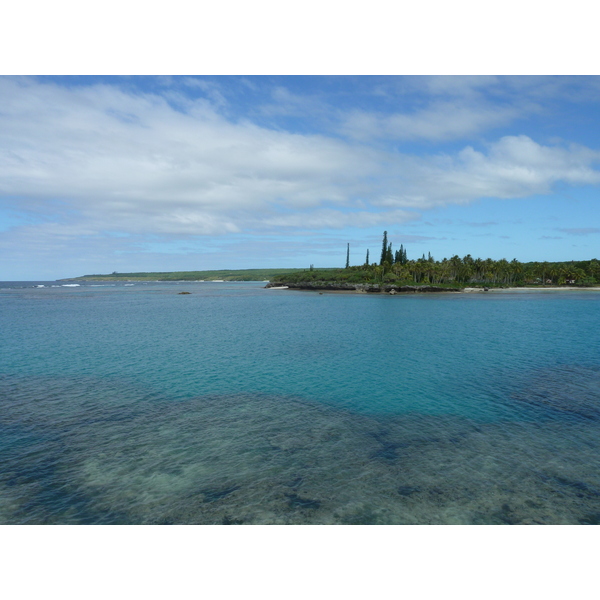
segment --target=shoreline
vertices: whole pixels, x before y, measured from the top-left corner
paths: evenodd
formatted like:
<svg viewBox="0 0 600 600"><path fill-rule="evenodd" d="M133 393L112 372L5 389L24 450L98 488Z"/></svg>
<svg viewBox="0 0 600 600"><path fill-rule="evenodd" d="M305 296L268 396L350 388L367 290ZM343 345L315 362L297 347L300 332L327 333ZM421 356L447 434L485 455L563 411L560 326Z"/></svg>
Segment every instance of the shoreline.
<svg viewBox="0 0 600 600"><path fill-rule="evenodd" d="M498 288L490 288L488 292L546 292L582 291L600 291L600 287L588 287L566 286L547 286L545 287L520 287ZM464 288L463 292L468 293L483 291L481 288Z"/></svg>
<svg viewBox="0 0 600 600"><path fill-rule="evenodd" d="M279 282L266 284L265 289L288 289L300 291L315 292L322 294L374 294L395 295L443 293L465 294L482 293L526 293L580 291L600 291L600 286L590 287L564 286L487 288L479 287L451 288L444 288L431 285L415 286L402 286L371 284L359 284L321 283L323 284L305 282L301 283Z"/></svg>

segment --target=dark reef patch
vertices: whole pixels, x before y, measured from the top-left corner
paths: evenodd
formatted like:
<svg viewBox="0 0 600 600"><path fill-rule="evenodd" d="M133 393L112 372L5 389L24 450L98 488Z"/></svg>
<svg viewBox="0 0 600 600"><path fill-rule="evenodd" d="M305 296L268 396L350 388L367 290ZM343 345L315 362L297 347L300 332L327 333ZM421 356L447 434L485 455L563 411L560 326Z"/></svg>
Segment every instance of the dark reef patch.
<svg viewBox="0 0 600 600"><path fill-rule="evenodd" d="M208 503L215 502L224 498L228 496L234 492L240 489L240 485L236 485L225 488L217 489L210 489L200 490L200 493L203 497L203 502Z"/></svg>
<svg viewBox="0 0 600 600"><path fill-rule="evenodd" d="M401 496L410 496L421 491L420 488L408 486L400 486L397 491Z"/></svg>
<svg viewBox="0 0 600 600"><path fill-rule="evenodd" d="M600 421L600 368L596 366L558 365L554 367L535 371L521 389L512 396L514 400L549 410L556 416L575 417L596 421Z"/></svg>
<svg viewBox="0 0 600 600"><path fill-rule="evenodd" d="M299 495L294 493L290 494L286 493L285 496L286 496L288 505L292 508L297 508L318 509L321 505L320 501L307 498L300 497Z"/></svg>
<svg viewBox="0 0 600 600"><path fill-rule="evenodd" d="M374 417L336 409L290 397L255 394L209 395L180 402L128 386L97 380L17 380L0 378L0 523L131 524L477 524L598 524L600 516L600 422L588 419L550 419L545 422L480 423L465 418L416 414ZM38 400L40 388L56 392Z"/></svg>

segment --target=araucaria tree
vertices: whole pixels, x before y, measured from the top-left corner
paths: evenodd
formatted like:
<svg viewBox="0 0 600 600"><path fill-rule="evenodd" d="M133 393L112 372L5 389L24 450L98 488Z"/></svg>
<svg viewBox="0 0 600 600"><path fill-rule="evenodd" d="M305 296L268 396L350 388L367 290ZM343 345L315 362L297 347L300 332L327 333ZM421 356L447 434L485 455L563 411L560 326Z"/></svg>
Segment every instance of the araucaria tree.
<svg viewBox="0 0 600 600"><path fill-rule="evenodd" d="M396 264L405 265L407 262L406 251L401 243L400 250L397 250L394 254L394 264Z"/></svg>
<svg viewBox="0 0 600 600"><path fill-rule="evenodd" d="M346 269L339 269L339 274L327 269L316 277L312 276L310 280L341 281L352 283L372 283L398 285L444 285L459 287L468 285L483 286L563 285L592 286L600 286L600 261L596 259L581 261L557 262L539 262L521 263L516 259L509 261L503 258L499 260L476 258L468 254L462 258L457 255L436 261L430 252L415 260L408 260L406 248L401 244L398 251L392 253L392 244L387 240L387 230L383 236L381 262L370 263L368 249L364 265L350 267L349 254L349 243L347 244ZM303 271L297 277L307 277ZM310 271L314 271L314 266L310 265ZM284 276L290 279L290 273Z"/></svg>
<svg viewBox="0 0 600 600"><path fill-rule="evenodd" d="M387 231L384 231L383 237L382 248L381 256L380 261L380 265L383 265L387 258L388 248L387 235Z"/></svg>
<svg viewBox="0 0 600 600"><path fill-rule="evenodd" d="M392 243L390 242L387 249L385 261L392 265L394 261L392 249Z"/></svg>

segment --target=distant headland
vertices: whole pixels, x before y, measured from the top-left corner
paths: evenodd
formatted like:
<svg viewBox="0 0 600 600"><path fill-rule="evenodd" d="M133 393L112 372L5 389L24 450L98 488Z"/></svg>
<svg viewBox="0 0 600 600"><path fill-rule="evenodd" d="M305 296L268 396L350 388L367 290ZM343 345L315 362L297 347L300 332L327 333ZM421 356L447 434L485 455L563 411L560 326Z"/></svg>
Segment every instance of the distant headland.
<svg viewBox="0 0 600 600"><path fill-rule="evenodd" d="M297 271L301 272L306 269L275 268L273 269L216 270L161 272L141 272L121 273L115 272L108 274L94 274L64 279L60 281L166 281L269 281L282 274L292 274Z"/></svg>
<svg viewBox="0 0 600 600"><path fill-rule="evenodd" d="M325 268L315 269L312 264L308 269L294 268L189 271L169 272L141 272L86 275L62 281L94 280L99 281L265 281L270 283L265 287L286 287L294 289L315 289L335 291L395 292L427 292L460 291L480 288L484 290L510 288L587 288L600 287L600 261L596 258L583 261L543 262L521 262L517 260L474 258L469 254L461 258L457 255L436 261L431 254L415 259L409 259L403 244L395 253L384 231L380 259L375 262L370 262L368 249L363 265L350 265L350 243L347 247L345 268Z"/></svg>

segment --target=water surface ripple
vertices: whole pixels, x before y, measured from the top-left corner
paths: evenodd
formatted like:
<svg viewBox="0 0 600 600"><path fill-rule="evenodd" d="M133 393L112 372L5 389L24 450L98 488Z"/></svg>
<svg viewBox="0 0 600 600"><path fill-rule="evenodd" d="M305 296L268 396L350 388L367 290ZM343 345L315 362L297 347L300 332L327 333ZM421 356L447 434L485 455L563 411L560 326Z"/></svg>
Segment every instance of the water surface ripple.
<svg viewBox="0 0 600 600"><path fill-rule="evenodd" d="M261 284L196 283L58 287L0 286L0 523L187 524L444 524L598 524L600 513L600 293L398 296L343 295L264 290Z"/></svg>

